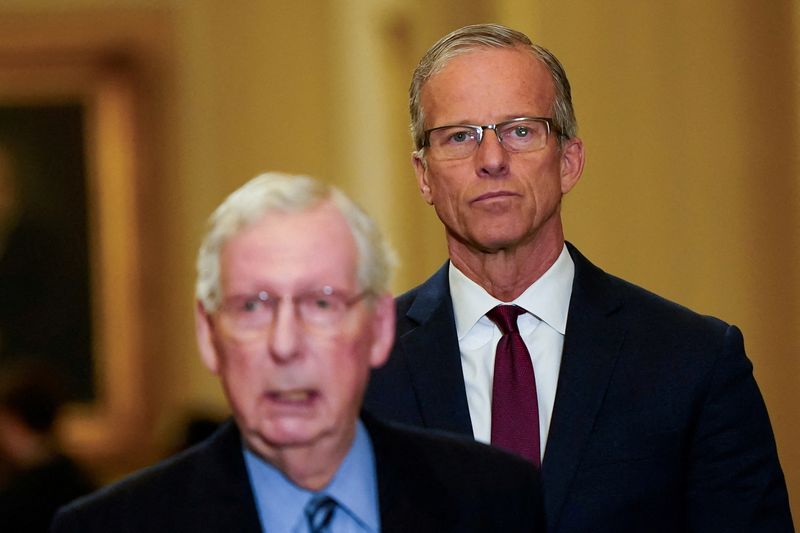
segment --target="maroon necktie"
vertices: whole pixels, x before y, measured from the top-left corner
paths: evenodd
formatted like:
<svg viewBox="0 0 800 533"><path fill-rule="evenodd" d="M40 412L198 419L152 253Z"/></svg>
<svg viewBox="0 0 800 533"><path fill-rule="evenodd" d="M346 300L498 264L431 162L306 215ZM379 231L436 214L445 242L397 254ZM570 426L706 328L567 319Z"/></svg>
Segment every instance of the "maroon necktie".
<svg viewBox="0 0 800 533"><path fill-rule="evenodd" d="M499 305L486 314L501 330L502 336L497 345L494 369L492 397L491 443L532 461L538 468L540 464L540 451L538 405L534 372L529 352L523 341L517 326L517 317L527 311L515 305Z"/></svg>

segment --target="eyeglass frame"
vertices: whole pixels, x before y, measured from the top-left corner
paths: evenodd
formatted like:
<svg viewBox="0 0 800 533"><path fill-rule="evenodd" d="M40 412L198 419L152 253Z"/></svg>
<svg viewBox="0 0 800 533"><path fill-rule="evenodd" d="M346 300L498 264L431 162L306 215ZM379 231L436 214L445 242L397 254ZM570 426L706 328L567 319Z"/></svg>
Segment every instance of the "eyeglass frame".
<svg viewBox="0 0 800 533"><path fill-rule="evenodd" d="M231 329L238 333L255 333L261 330L274 325L277 314L282 301L287 300L291 302L295 316L303 326L322 329L336 325L354 305L365 299L374 295L374 291L367 289L354 295L346 297L339 291L327 285L318 289L307 291L292 295L274 296L267 290L260 290L252 294L243 295L238 297L245 298L244 303L253 300L269 306L271 312L270 319L257 327L247 328L239 328L233 323ZM302 313L301 308L297 303L299 298L315 296L316 295L324 295L328 296L335 295L341 297L341 301L344 306L341 316L337 316L335 320L326 324L310 322L305 319ZM217 309L216 313L223 316L231 312L227 307L228 302L223 301Z"/></svg>
<svg viewBox="0 0 800 533"><path fill-rule="evenodd" d="M524 153L526 152L510 149L503 143L501 138L497 133L498 127L503 127L517 122L528 121L537 121L545 123L547 127L546 140L553 133L560 137L564 136L560 129L556 127L554 120L550 117L524 116L492 124L483 125L471 124L451 124L434 127L423 131L423 149L430 147L430 134L435 131L450 128L458 127L469 128L476 132L477 136L477 142L475 152L480 147L486 129L493 130L501 146L506 150L512 153ZM474 153L474 151L463 157L468 157ZM542 148L531 150L536 152ZM454 158L455 160L463 158Z"/></svg>

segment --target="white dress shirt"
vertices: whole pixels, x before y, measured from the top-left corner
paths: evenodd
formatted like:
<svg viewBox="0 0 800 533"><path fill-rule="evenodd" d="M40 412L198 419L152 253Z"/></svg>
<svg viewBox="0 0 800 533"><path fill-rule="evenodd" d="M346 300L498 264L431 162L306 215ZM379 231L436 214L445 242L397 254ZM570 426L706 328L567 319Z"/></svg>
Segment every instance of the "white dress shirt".
<svg viewBox="0 0 800 533"><path fill-rule="evenodd" d="M500 304L514 304L523 308L528 312L520 315L517 322L520 333L530 353L534 369L539 412L540 448L543 458L554 403L574 274L574 264L565 246L552 266L513 302L503 302L496 299L457 269L451 262L449 268L449 280L468 403L475 440L489 443L491 434L491 409L492 387L496 346L501 336L499 328L485 316L488 311Z"/></svg>

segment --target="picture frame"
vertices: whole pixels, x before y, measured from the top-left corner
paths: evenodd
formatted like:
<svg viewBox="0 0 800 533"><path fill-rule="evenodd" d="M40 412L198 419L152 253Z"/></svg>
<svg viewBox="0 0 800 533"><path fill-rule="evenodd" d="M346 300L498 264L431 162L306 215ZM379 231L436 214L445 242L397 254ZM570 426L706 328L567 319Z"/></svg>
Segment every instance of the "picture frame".
<svg viewBox="0 0 800 533"><path fill-rule="evenodd" d="M66 452L95 465L131 457L152 425L147 419L147 395L144 387L146 371L142 355L141 284L137 200L137 137L136 90L131 73L123 63L101 60L96 57L62 57L35 53L27 56L0 54L0 107L75 107L79 109L83 135L81 141L84 174L85 212L80 215L85 221L85 231L88 299L87 320L91 338L88 365L91 383L65 408L58 429Z"/></svg>

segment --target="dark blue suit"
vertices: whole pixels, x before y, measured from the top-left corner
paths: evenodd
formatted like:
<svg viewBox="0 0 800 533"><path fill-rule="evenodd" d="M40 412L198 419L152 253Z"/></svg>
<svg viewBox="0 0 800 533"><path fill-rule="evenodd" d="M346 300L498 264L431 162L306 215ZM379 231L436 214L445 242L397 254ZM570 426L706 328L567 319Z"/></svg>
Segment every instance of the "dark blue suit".
<svg viewBox="0 0 800 533"><path fill-rule="evenodd" d="M375 458L382 533L439 533L443 532L466 533L534 533L543 531L540 487L535 469L523 460L467 439L388 425L365 416L363 420L372 441ZM228 422L218 432L196 447L70 504L58 513L52 527L52 533L259 533L261 529L253 494L244 462L240 434L233 422Z"/></svg>
<svg viewBox="0 0 800 533"><path fill-rule="evenodd" d="M702 316L601 271L568 244L576 268L553 415L541 471L548 532L762 531L771 533L793 531L784 478L777 457L773 432L738 329L713 318ZM398 338L388 364L373 373L365 405L374 415L421 426L472 435L447 274L447 264L423 284L398 298Z"/></svg>

